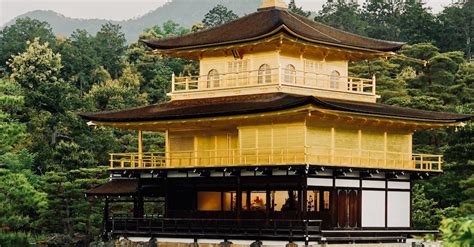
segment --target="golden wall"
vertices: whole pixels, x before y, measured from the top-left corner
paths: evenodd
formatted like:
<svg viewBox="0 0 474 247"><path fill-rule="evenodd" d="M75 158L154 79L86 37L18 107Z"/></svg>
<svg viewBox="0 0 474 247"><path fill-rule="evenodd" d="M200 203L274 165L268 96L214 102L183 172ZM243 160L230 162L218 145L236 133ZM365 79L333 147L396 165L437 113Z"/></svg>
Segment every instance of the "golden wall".
<svg viewBox="0 0 474 247"><path fill-rule="evenodd" d="M285 52L280 53L276 51L269 51L267 52L258 52L250 54L245 54L242 59L235 59L232 55L216 57L202 57L200 61L200 76L207 76L209 72L214 69L218 71L221 74L240 72L239 70L244 71L256 71L264 64L268 64L272 69L281 67L286 69L288 65L293 65L297 71L302 71L321 74L330 75L334 71L338 71L341 77L348 77L348 62L344 57L339 60L325 60L321 58ZM311 77L311 75L306 75L307 77Z"/></svg>
<svg viewBox="0 0 474 247"><path fill-rule="evenodd" d="M170 165L178 167L200 166L241 165L310 164L359 167L388 168L411 168L411 146L412 138L411 133L365 127L323 124L312 120L311 122L299 122L275 124L266 124L250 126L241 126L231 130L211 130L180 132L169 132L168 137L169 153L167 158Z"/></svg>

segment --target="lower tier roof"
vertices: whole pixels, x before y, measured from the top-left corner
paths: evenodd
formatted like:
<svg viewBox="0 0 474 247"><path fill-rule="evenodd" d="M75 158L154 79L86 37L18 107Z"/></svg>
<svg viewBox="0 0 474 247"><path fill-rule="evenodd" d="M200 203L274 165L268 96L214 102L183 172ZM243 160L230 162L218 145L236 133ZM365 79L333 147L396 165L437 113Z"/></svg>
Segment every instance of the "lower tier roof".
<svg viewBox="0 0 474 247"><path fill-rule="evenodd" d="M91 189L86 191L86 195L91 196L106 196L110 195L121 196L126 196L136 194L138 191L138 179L115 179L103 184L101 184Z"/></svg>
<svg viewBox="0 0 474 247"><path fill-rule="evenodd" d="M310 105L323 109L332 110L343 112L364 114L378 116L383 116L389 118L405 118L422 121L426 121L438 123L453 123L471 120L474 115L457 114L444 112L427 111L393 106L382 104L320 98L282 93L269 93L265 94L248 95L214 98L182 100L175 100L164 103L116 111L112 111L93 113L81 113L79 114L83 119L98 122L111 122L115 123L176 120L211 117L243 115L287 110L299 107Z"/></svg>

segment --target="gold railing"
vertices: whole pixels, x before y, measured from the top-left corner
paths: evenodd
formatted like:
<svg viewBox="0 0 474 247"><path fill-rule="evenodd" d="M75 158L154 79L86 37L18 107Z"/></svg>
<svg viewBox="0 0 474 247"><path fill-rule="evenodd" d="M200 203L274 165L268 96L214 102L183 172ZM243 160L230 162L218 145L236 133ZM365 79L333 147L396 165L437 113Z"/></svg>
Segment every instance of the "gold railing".
<svg viewBox="0 0 474 247"><path fill-rule="evenodd" d="M252 87L275 85L280 85L300 87L313 89L317 89L375 95L375 91L376 83L375 78L369 79L332 75L281 68L274 68L263 70L255 70L232 73L215 74L211 76L206 75L202 76L196 76L178 77L173 75L172 82L172 93L179 92L190 92L209 91L225 89L245 88Z"/></svg>
<svg viewBox="0 0 474 247"><path fill-rule="evenodd" d="M323 147L293 147L295 148L255 149L207 150L202 151L174 152L167 153L163 152L149 152L141 154L141 159L139 153L114 153L110 154L110 169L138 169L161 168L180 168L230 166L261 165L278 165L309 164L330 166L370 168L379 169L393 169L427 171L442 171L442 155L414 154L395 152L371 151L367 150L335 149Z"/></svg>
<svg viewBox="0 0 474 247"><path fill-rule="evenodd" d="M442 155L433 155L417 154L413 154L412 158L414 165L416 169L432 171L430 170L441 171L442 171Z"/></svg>

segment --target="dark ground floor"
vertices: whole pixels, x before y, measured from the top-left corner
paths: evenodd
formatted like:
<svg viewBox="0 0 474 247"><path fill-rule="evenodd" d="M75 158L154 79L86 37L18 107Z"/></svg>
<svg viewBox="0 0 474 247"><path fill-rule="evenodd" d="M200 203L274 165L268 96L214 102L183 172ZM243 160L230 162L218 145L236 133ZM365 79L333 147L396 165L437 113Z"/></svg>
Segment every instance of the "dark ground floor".
<svg viewBox="0 0 474 247"><path fill-rule="evenodd" d="M115 175L109 183L90 190L88 195L105 197L104 220L104 233L135 236L151 236L230 239L235 238L255 240L319 241L323 240L358 241L398 242L403 240L412 233L411 226L411 191L413 178L420 178L422 174L414 174L398 171L365 170L309 168L304 166L300 167L259 168L232 170L215 170L153 171L130 174L124 172Z"/></svg>

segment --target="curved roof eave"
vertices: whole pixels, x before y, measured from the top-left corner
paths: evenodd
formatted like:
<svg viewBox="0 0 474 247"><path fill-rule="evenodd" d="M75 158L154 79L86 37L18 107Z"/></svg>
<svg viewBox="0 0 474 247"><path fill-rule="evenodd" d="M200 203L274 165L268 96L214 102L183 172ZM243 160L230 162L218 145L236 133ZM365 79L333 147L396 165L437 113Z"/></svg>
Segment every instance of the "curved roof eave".
<svg viewBox="0 0 474 247"><path fill-rule="evenodd" d="M84 119L99 122L129 123L134 122L165 121L206 118L211 117L222 117L274 112L294 109L311 105L323 109L333 111L338 111L353 114L360 114L378 117L437 123L454 123L472 120L473 115L467 115L438 112L425 111L391 106L382 104L323 99L316 98L312 96L296 96L280 93L273 93L257 97L253 96L238 96L231 102L222 102L217 99L213 102L207 102L185 100L124 110L98 113L80 113L79 115Z"/></svg>
<svg viewBox="0 0 474 247"><path fill-rule="evenodd" d="M260 40L274 36L285 31L288 34L295 38L300 39L315 45L322 45L331 47L335 47L352 50L359 50L363 51L376 53L385 52L389 52L394 51L399 49L407 43L399 42L400 47L396 49L385 49L377 50L364 47L352 46L341 44L333 43L325 41L313 39L304 36L297 33L284 24L283 24L278 27L272 31L264 35L259 36L250 38L231 41L198 45L191 46L187 46L176 48L170 48L160 47L152 43L148 40L139 40L148 46L160 52L164 52L185 51L202 49L206 48L223 46L254 42Z"/></svg>
<svg viewBox="0 0 474 247"><path fill-rule="evenodd" d="M266 37L283 30L297 38L306 40L313 43L334 46L345 47L353 49L361 49L377 51L394 51L400 49L404 43L371 38L343 31L292 13L288 11L279 9L270 9L253 13L222 25L197 32L181 36L155 40L143 40L149 47L166 51L183 50L187 50L195 48L202 48L253 41Z"/></svg>

